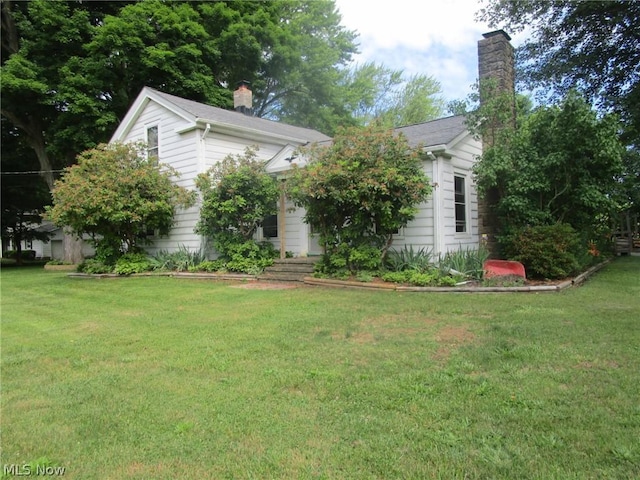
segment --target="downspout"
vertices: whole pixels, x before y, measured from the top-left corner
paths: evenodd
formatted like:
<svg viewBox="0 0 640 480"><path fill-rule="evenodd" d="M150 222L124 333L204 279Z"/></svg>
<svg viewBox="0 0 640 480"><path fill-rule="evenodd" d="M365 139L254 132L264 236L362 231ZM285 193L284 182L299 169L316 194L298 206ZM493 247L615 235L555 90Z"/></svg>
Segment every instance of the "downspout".
<svg viewBox="0 0 640 480"><path fill-rule="evenodd" d="M206 152L206 139L211 128L211 124L207 123L205 129L201 135L199 144L198 173L204 173L205 166L206 164L205 160Z"/></svg>
<svg viewBox="0 0 640 480"><path fill-rule="evenodd" d="M211 128L211 124L207 122L205 129L201 135L198 147L198 173L204 173L206 165L206 139ZM201 234L200 239L200 251L207 251L207 237Z"/></svg>
<svg viewBox="0 0 640 480"><path fill-rule="evenodd" d="M432 181L433 191L432 201L433 205L433 231L434 255L441 256L443 243L441 235L441 231L443 227L441 197L440 187L441 183L442 158L434 155L432 152L427 152L427 156L432 162L432 171L433 177Z"/></svg>

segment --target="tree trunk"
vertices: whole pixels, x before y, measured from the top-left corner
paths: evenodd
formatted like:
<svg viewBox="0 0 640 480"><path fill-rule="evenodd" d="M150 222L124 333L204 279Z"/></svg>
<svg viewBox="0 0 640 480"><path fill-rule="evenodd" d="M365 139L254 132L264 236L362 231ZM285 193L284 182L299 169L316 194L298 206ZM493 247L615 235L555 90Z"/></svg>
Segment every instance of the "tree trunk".
<svg viewBox="0 0 640 480"><path fill-rule="evenodd" d="M78 264L82 262L84 258L82 253L82 249L83 241L79 238L72 234L69 230L65 228L64 230L63 243L63 261L67 263Z"/></svg>

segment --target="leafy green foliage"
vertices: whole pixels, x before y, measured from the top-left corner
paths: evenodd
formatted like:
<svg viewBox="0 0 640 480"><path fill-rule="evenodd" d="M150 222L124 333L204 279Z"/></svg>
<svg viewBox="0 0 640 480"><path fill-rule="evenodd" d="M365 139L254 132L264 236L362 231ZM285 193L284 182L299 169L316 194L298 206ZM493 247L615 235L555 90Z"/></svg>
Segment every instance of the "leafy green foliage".
<svg viewBox="0 0 640 480"><path fill-rule="evenodd" d="M392 233L407 224L417 214L417 205L426 199L431 191L428 178L423 171L419 148L409 148L406 139L376 124L367 127L343 129L335 137L331 146L312 146L303 152L311 159L305 169L295 169L287 183L287 192L296 205L304 208L306 212L306 221L318 232L331 266L347 268L353 272L360 269L373 270L381 265L392 242ZM377 250L375 266L371 257L372 247Z"/></svg>
<svg viewBox="0 0 640 480"><path fill-rule="evenodd" d="M291 2L287 0L218 2L167 2L156 0L105 2L53 2L46 0L23 2L2 0L2 116L11 122L37 156L50 190L54 181L53 169L69 166L80 152L107 140L143 86L148 85L176 95L222 107L230 107L233 87L239 79L251 81L254 92L256 114L309 126L333 128L340 118L350 117L337 88L340 72L356 50L355 35L340 25L340 18L332 1Z"/></svg>
<svg viewBox="0 0 640 480"><path fill-rule="evenodd" d="M569 90L577 88L591 100L598 100L603 107L615 109L626 123L629 142L637 144L640 140L640 113L638 98L640 94L640 71L638 67L638 41L637 26L640 22L640 3L634 1L616 0L594 2L565 0L551 2L544 0L530 0L525 2L485 0L485 7L480 10L480 19L515 33L524 29L530 32L526 41L518 50L519 62L523 76L529 86L537 86L546 93L566 94Z"/></svg>
<svg viewBox="0 0 640 480"><path fill-rule="evenodd" d="M501 128L492 138L496 140L486 148L475 168L479 193L484 196L493 189L498 193L495 209L505 231L530 225L540 225L564 222L581 231L594 232L602 217L611 214L615 207L611 194L616 186L615 176L620 173L623 150L617 136L618 124L613 116L599 117L581 97L572 92L559 106L540 107L527 116L519 119L517 128ZM485 130L493 128L490 124L480 129L484 139ZM493 116L490 110L487 117Z"/></svg>
<svg viewBox="0 0 640 480"><path fill-rule="evenodd" d="M232 241L223 248L224 253L222 258L226 260L225 267L228 271L251 274L259 274L267 267L273 264L273 259L277 256L277 252L270 242L256 242L252 240L248 240L241 243Z"/></svg>
<svg viewBox="0 0 640 480"><path fill-rule="evenodd" d="M114 265L108 265L104 263L101 260L93 258L95 259L87 259L82 262L78 265L77 271L82 273L93 274L104 274L113 273L114 269Z"/></svg>
<svg viewBox="0 0 640 480"><path fill-rule="evenodd" d="M519 229L510 234L500 238L500 243L506 257L513 260L521 262L524 266L528 277L553 279L566 278L579 272L583 266L581 262L587 254L587 250L579 234L568 224L557 223L553 225L532 226Z"/></svg>
<svg viewBox="0 0 640 480"><path fill-rule="evenodd" d="M432 77L425 75L417 75L407 78L402 71L396 71L384 66L373 63L365 63L348 70L343 81L343 91L346 98L345 102L358 125L366 125L375 120L390 127L396 127L424 122L440 117L444 109L444 103L440 95L440 84Z"/></svg>
<svg viewBox="0 0 640 480"><path fill-rule="evenodd" d="M400 250L390 250L385 260L385 267L392 271L399 272L409 270L423 272L429 269L432 263L433 255L431 249L422 247L417 250L414 250L413 245L405 246Z"/></svg>
<svg viewBox="0 0 640 480"><path fill-rule="evenodd" d="M153 261L155 265L155 269L180 272L188 270L202 263L205 258L203 252L199 251L193 251L181 244L177 250L170 252L166 250L161 250L153 256Z"/></svg>
<svg viewBox="0 0 640 480"><path fill-rule="evenodd" d="M76 234L87 234L92 235L99 251L103 247L102 260L111 263L122 253L134 253L139 246L147 241L147 230L156 229L162 234L168 234L177 208L191 206L194 201L193 193L175 184L173 180L177 173L172 169L149 162L139 151L139 145L110 144L86 151L78 157L78 164L67 168L62 179L56 182L53 194L54 205L47 210L48 215L55 224L72 228Z"/></svg>
<svg viewBox="0 0 640 480"><path fill-rule="evenodd" d="M482 279L484 272L484 263L489 257L489 252L483 245L476 249L467 247L463 249L461 246L457 251L448 252L438 260L438 268L443 272L448 273L452 270L458 272L465 277L477 280Z"/></svg>
<svg viewBox="0 0 640 480"><path fill-rule="evenodd" d="M433 268L423 271L409 270L390 272L384 273L381 278L386 282L399 283L425 287L428 286L455 286L457 280L449 275L443 274L437 269Z"/></svg>
<svg viewBox="0 0 640 480"><path fill-rule="evenodd" d="M198 176L196 184L202 195L202 204L199 221L195 231L211 239L216 250L226 262L228 270L248 273L263 269L271 264L276 255L273 247L269 242L257 243L253 238L264 218L277 212L277 202L280 193L276 180L266 172L264 163L256 159L256 148L247 148L244 155L230 155L215 165L207 172Z"/></svg>
<svg viewBox="0 0 640 480"><path fill-rule="evenodd" d="M219 241L226 242L229 236L236 236L245 241L251 239L265 217L276 214L279 194L278 186L275 179L266 173L264 163L256 158L256 148L246 148L244 155L230 155L197 177L196 185L202 195L202 204L199 221L196 228L196 232L213 239L215 248L220 251Z"/></svg>
<svg viewBox="0 0 640 480"><path fill-rule="evenodd" d="M146 254L142 253L128 253L117 259L114 269L114 273L121 275L128 275L150 271L154 269L154 264Z"/></svg>
<svg viewBox="0 0 640 480"><path fill-rule="evenodd" d="M201 262L194 266L189 268L189 272L216 272L226 270L226 262L220 258L216 260L209 260Z"/></svg>

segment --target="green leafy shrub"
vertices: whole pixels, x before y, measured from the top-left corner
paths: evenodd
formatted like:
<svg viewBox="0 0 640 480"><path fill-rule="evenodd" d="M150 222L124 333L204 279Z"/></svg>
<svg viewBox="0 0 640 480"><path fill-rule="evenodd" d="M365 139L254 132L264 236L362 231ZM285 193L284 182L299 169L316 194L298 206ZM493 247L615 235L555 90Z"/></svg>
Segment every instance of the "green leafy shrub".
<svg viewBox="0 0 640 480"><path fill-rule="evenodd" d="M521 262L525 267L527 276L533 278L560 279L576 274L581 270L582 266L579 260L588 247L583 246L579 235L570 225L561 223L557 224L522 228L499 238L501 248L508 259Z"/></svg>
<svg viewBox="0 0 640 480"><path fill-rule="evenodd" d="M204 261L195 266L190 268L189 271L200 272L216 272L226 270L226 262L221 259L211 261L211 260Z"/></svg>
<svg viewBox="0 0 640 480"><path fill-rule="evenodd" d="M36 251L34 250L21 250L21 258L24 260L35 260L36 256ZM16 259L17 257L17 253L19 253L15 250L8 250L4 252L3 256L6 258Z"/></svg>
<svg viewBox="0 0 640 480"><path fill-rule="evenodd" d="M77 271L82 273L93 274L100 274L113 273L114 267L113 265L108 265L104 263L98 259L85 259L82 263L78 265Z"/></svg>
<svg viewBox="0 0 640 480"><path fill-rule="evenodd" d="M159 251L153 258L155 269L171 271L187 271L191 268L203 262L205 259L203 252L199 251L192 251L183 245L180 245L178 250L171 252L164 250Z"/></svg>
<svg viewBox="0 0 640 480"><path fill-rule="evenodd" d="M391 272L387 272L383 274L381 278L386 282L399 283L409 283L409 280L413 272L409 271L395 271Z"/></svg>
<svg viewBox="0 0 640 480"><path fill-rule="evenodd" d="M236 236L228 238L224 245L217 243L222 254L222 260L226 260L226 267L229 271L252 274L259 274L267 267L273 264L273 260L277 255L275 248L270 242L256 242L252 240L243 241Z"/></svg>
<svg viewBox="0 0 640 480"><path fill-rule="evenodd" d="M397 251L395 250L389 251L384 265L391 271L397 271L412 270L422 272L427 271L430 267L432 260L433 254L431 250L423 247L415 251L412 245L408 246L405 245L402 249Z"/></svg>
<svg viewBox="0 0 640 480"><path fill-rule="evenodd" d="M386 272L380 277L386 282L408 284L416 286L455 286L457 282L457 279L449 275L444 275L437 269L429 269L429 271L423 272L412 270L407 270L396 272Z"/></svg>
<svg viewBox="0 0 640 480"><path fill-rule="evenodd" d="M121 275L128 275L150 271L154 269L154 264L145 253L128 253L119 258L116 262L114 269L114 273Z"/></svg>
<svg viewBox="0 0 640 480"><path fill-rule="evenodd" d="M443 276L449 273L453 270L460 273L462 276L478 280L482 279L484 272L483 264L489 257L489 251L482 245L479 249L468 248L463 249L461 246L457 251L451 252L447 252L444 256L440 256L438 262L438 266Z"/></svg>
<svg viewBox="0 0 640 480"><path fill-rule="evenodd" d="M409 282L413 285L420 286L437 286L439 274L437 270L426 273L416 272L412 272L409 278Z"/></svg>

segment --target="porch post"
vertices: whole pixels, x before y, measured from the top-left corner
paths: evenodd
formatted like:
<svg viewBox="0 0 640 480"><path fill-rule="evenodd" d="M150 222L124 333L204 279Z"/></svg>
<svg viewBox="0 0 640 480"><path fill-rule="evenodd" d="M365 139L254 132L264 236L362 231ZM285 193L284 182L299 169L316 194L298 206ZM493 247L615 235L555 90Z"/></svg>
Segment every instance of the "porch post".
<svg viewBox="0 0 640 480"><path fill-rule="evenodd" d="M280 239L280 259L286 259L286 220L285 215L286 211L285 204L285 185L284 181L280 181L280 196L279 203L280 211L278 217L278 235Z"/></svg>

